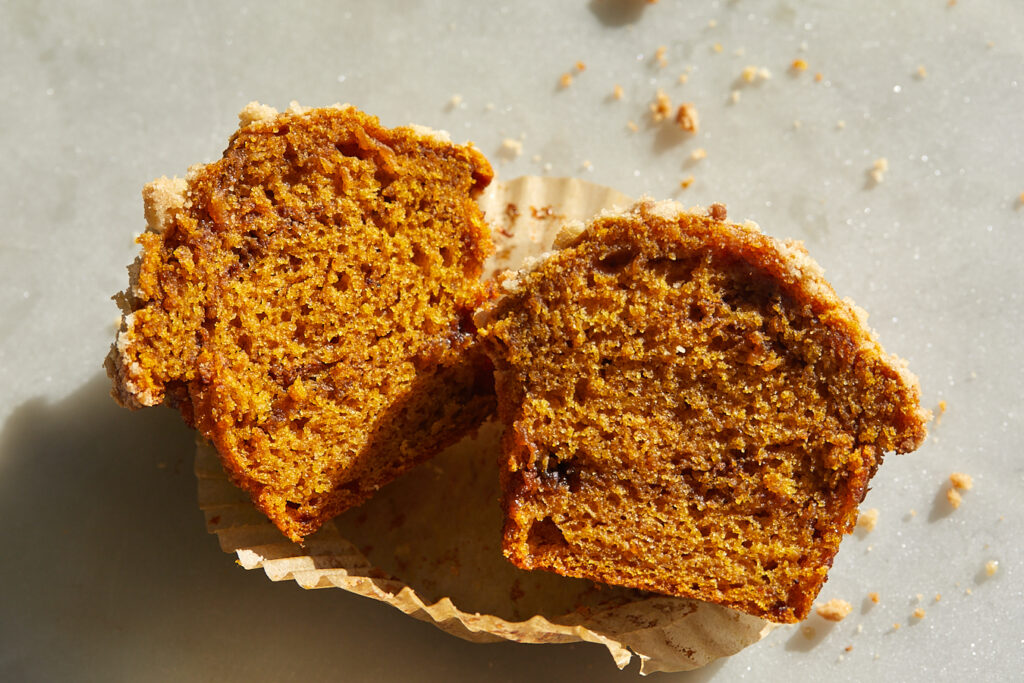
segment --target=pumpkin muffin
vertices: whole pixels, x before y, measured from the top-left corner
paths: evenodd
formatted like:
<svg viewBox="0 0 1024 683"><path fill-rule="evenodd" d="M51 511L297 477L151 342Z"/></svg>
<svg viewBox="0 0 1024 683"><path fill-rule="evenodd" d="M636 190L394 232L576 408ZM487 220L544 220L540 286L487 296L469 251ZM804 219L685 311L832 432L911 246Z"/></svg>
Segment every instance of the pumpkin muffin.
<svg viewBox="0 0 1024 683"><path fill-rule="evenodd" d="M478 348L471 314L486 298L479 276L493 244L474 198L493 178L490 164L470 145L453 145L444 134L421 128L383 128L377 119L348 106L317 109L290 108L285 114L253 102L240 115L241 124L219 162L191 168L185 180L158 179L143 190L149 229L138 239L143 254L130 269L131 287L118 298L125 317L106 364L117 401L130 408L168 403L215 445L231 478L290 539L298 542L332 517L368 498L376 489L465 435L494 410L491 365Z"/></svg>
<svg viewBox="0 0 1024 683"><path fill-rule="evenodd" d="M506 296L485 306L477 318L485 349L495 364L499 414L505 425L502 461L505 555L518 566L717 603L778 622L794 622L805 618L826 577L843 535L852 530L869 481L887 451L908 452L922 443L929 414L920 408L918 383L898 358L887 356L866 324L865 313L837 295L799 243L775 241L752 224L727 224L722 205L687 213L678 203L641 201L628 210L566 228L556 242L557 251L505 282Z"/></svg>

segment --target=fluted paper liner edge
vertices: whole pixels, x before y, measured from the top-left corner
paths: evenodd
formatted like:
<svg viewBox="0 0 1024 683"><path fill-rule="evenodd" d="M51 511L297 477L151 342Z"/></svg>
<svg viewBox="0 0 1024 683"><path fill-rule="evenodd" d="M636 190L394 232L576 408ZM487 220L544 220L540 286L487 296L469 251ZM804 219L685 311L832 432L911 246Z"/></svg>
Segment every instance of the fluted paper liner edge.
<svg viewBox="0 0 1024 683"><path fill-rule="evenodd" d="M641 659L641 673L690 670L736 652L764 637L773 626L767 621L708 603L597 585L541 572L522 572L500 557L500 512L497 508L496 450L501 427L490 423L477 435L470 437L386 487L361 508L347 512L299 545L291 543L253 507L247 496L230 483L212 446L198 439L195 464L200 507L205 513L208 531L217 535L221 548L246 569L262 569L272 581L292 580L305 589L336 588L381 601L451 634L473 642L566 643L584 641L605 645L620 670L636 655ZM492 230L497 250L484 271L487 277L502 269L519 267L525 258L546 252L565 220L586 220L605 209L626 208L632 200L618 191L576 179L525 176L508 182L496 182L478 199ZM439 520L451 520L445 532L435 529ZM468 514L458 514L460 504Z"/></svg>

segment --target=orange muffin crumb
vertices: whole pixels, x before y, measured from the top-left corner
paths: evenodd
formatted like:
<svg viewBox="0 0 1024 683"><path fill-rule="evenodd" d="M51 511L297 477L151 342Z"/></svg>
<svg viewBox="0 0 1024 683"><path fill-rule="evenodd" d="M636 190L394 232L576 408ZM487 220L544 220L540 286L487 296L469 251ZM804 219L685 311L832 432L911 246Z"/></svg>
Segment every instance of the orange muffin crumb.
<svg viewBox="0 0 1024 683"><path fill-rule="evenodd" d="M646 203L563 230L552 256L504 283L507 293L478 315L483 344L495 363L499 413L506 426L502 464L505 555L518 566L718 603L783 623L804 619L821 587L843 535L852 531L869 481L886 451L910 452L923 441L928 413L920 408L916 379L882 350L857 309L838 298L799 243L774 241L751 225L727 224L723 205L692 214L673 202Z"/></svg>
<svg viewBox="0 0 1024 683"><path fill-rule="evenodd" d="M815 611L821 617L829 621L835 622L839 622L843 620L849 615L852 610L852 606L849 602L839 599L832 599L825 603L815 607Z"/></svg>
<svg viewBox="0 0 1024 683"><path fill-rule="evenodd" d="M157 181L144 191L150 230L139 238L143 253L132 271L132 286L121 298L124 321L107 363L118 402L133 408L165 402L180 409L186 420L215 445L233 482L250 493L255 504L292 540L299 541L335 515L371 496L377 488L464 435L493 410L490 364L478 351L470 313L486 298L479 277L492 244L474 196L492 180L491 167L479 152L421 128L383 128L376 119L351 107L304 110L296 106L283 114L253 103L242 112L240 126L219 161L190 170L186 181Z"/></svg>

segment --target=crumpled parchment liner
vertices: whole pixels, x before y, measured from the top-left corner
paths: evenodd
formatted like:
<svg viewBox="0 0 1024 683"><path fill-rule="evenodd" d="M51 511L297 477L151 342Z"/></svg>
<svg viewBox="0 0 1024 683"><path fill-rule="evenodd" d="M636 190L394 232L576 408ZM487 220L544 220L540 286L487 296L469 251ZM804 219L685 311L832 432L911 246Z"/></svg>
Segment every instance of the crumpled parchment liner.
<svg viewBox="0 0 1024 683"><path fill-rule="evenodd" d="M584 641L604 644L620 669L626 666L634 653L641 658L641 673L689 670L733 653L761 639L773 627L769 622L715 605L603 585L544 572L522 571L502 558L497 462L501 426L493 422L379 491L368 503L345 513L300 545L290 543L229 481L213 448L199 438L195 463L200 503L210 532L217 535L223 551L235 554L245 569L262 569L272 581L293 580L304 588L337 588L382 601L452 634L474 642L562 643ZM497 249L485 275L546 251L565 219L585 220L602 209L628 205L631 199L613 190L575 179L524 177L505 183L494 183L479 200L492 228Z"/></svg>

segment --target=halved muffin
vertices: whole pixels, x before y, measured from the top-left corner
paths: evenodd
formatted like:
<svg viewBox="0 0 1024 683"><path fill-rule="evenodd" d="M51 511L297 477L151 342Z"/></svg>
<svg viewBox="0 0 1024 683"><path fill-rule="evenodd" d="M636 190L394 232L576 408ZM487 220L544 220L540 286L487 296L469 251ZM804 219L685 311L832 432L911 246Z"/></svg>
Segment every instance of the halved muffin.
<svg viewBox="0 0 1024 683"><path fill-rule="evenodd" d="M143 253L131 270L131 287L118 299L126 315L106 364L119 402L133 408L165 402L179 408L187 421L214 443L230 476L289 538L298 542L333 516L369 497L376 489L465 435L494 410L491 364L478 350L471 313L487 296L479 277L493 245L474 198L493 178L489 163L470 145L453 145L445 135L419 128L383 128L377 119L348 106L316 109L293 107L284 113L253 103L240 114L241 124L220 161L190 169L185 180L158 179L144 190L149 230L139 238Z"/></svg>
<svg viewBox="0 0 1024 683"><path fill-rule="evenodd" d="M505 282L506 294L477 315L484 346L495 364L499 414L505 425L501 474L505 515L503 551L515 565L721 604L782 623L804 619L824 581L843 534L851 531L869 481L887 451L910 452L923 441L928 413L920 408L918 383L899 360L885 354L858 308L839 298L799 243L775 241L753 226L726 223L724 206L689 213L676 203L643 201L624 212L606 214L562 233L555 253Z"/></svg>

